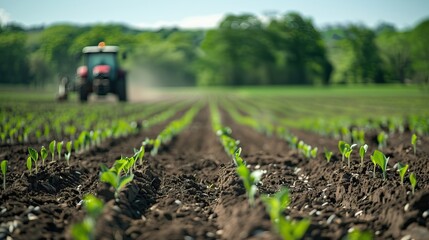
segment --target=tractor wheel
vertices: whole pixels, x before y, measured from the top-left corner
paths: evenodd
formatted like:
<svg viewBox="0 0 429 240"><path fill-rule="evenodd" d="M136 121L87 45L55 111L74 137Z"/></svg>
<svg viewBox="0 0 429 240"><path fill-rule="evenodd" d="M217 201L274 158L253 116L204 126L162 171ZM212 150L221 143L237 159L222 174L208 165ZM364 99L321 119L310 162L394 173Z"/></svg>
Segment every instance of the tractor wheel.
<svg viewBox="0 0 429 240"><path fill-rule="evenodd" d="M79 85L79 92L80 102L87 102L88 100L88 88L86 84L83 84Z"/></svg>
<svg viewBox="0 0 429 240"><path fill-rule="evenodd" d="M117 93L119 101L124 102L128 101L127 100L127 94L126 83L126 79L119 79L119 81L117 83Z"/></svg>

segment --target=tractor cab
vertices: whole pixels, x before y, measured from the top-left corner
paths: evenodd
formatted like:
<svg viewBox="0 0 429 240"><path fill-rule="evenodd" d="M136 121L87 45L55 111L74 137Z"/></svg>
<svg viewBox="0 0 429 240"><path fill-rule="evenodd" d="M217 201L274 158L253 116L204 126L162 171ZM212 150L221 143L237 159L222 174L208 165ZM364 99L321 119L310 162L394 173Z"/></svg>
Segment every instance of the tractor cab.
<svg viewBox="0 0 429 240"><path fill-rule="evenodd" d="M110 93L117 95L119 101L127 101L126 86L126 72L120 68L118 58L119 47L115 46L106 46L104 42L100 42L97 46L88 46L82 49L84 65L77 68L77 80L75 88L79 93L79 98L81 102L87 102L89 94L93 93L99 96L104 96ZM124 59L125 55L123 55Z"/></svg>

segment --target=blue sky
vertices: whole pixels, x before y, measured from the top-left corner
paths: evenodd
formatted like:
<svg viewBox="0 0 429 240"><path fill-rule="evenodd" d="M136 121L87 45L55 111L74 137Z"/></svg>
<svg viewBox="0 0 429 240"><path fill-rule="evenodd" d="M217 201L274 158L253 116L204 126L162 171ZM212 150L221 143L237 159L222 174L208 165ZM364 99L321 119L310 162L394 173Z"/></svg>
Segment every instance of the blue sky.
<svg viewBox="0 0 429 240"><path fill-rule="evenodd" d="M164 26L177 26L185 28L208 28L216 26L225 14L251 13L263 17L265 11L275 11L282 13L296 10L306 17L310 17L317 26L322 27L328 24L349 23L362 23L372 28L382 21L392 23L401 29L413 26L423 19L429 17L429 0L304 0L214 0L210 1L182 0L157 0L153 1L139 0L106 0L102 1L80 0L0 0L0 19L2 23L13 21L27 26L42 25L47 25L58 22L67 22L81 24L103 23L114 22L127 24L131 26L140 27L158 28Z"/></svg>

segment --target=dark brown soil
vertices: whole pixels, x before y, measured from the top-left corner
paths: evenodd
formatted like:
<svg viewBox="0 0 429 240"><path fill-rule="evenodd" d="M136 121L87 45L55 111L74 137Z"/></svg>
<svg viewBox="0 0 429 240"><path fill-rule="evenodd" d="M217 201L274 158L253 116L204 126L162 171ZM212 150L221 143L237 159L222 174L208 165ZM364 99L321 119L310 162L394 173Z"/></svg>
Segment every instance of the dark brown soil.
<svg viewBox="0 0 429 240"><path fill-rule="evenodd" d="M105 201L105 207L96 227L97 239L278 239L262 203L258 199L254 207L250 207L245 196L245 191L232 163L211 128L209 110L206 106L196 117L190 127L176 137L154 157L146 154L143 166L139 165L133 181L122 191L118 202L114 201L113 190L99 180L99 164L104 163L109 166L122 155L131 157L134 147L140 146L145 137L155 137L167 124L160 124L147 131L125 138L112 140L79 156L72 156L72 164L67 168L65 161L49 162L36 173L29 175L25 165L27 146L19 145L0 146L1 157L9 159L11 171L7 175L7 190L0 193L0 240L9 236L13 239L70 239L70 226L82 220L85 214L80 204L83 196L91 192ZM367 153L365 168L360 168L358 153L353 153L351 168L341 161L341 156L336 154L328 164L324 159L322 148L326 147L336 153L337 140L326 138L313 134L296 130L295 134L307 143L320 149L317 159L307 160L289 147L283 140L262 135L254 130L236 123L222 111L224 124L232 128L234 137L240 140L244 158L252 169L266 170L259 188L261 193L268 194L276 192L284 185L290 189L292 203L285 213L296 219L309 218L311 223L305 239L341 239L352 228L371 231L377 239L400 239L407 235L415 239L426 239L429 233L429 186L429 158L426 138L421 141L417 155L413 155L408 144L409 134L390 137L390 143L384 151L390 158L387 181L383 181L379 169L376 178L372 178L372 164ZM393 166L398 161L410 164L410 171L417 173L418 185L413 196L408 179L402 187ZM370 153L375 149L375 143L370 144Z"/></svg>

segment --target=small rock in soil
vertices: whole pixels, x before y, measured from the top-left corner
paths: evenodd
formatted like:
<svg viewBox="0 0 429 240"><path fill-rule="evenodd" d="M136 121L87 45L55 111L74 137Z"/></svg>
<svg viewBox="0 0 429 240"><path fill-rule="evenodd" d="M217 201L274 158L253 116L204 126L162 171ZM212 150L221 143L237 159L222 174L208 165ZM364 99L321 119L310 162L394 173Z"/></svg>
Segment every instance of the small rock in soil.
<svg viewBox="0 0 429 240"><path fill-rule="evenodd" d="M330 225L336 216L337 215L333 214L327 219L327 224Z"/></svg>
<svg viewBox="0 0 429 240"><path fill-rule="evenodd" d="M31 213L29 213L28 216L28 220L31 221L36 220L39 218L37 216Z"/></svg>
<svg viewBox="0 0 429 240"><path fill-rule="evenodd" d="M425 210L427 211L423 212L422 216L423 218L427 218L429 215L429 210Z"/></svg>
<svg viewBox="0 0 429 240"><path fill-rule="evenodd" d="M409 203L407 203L404 207L404 211L408 211L409 209Z"/></svg>
<svg viewBox="0 0 429 240"><path fill-rule="evenodd" d="M411 240L411 235L406 235L402 237L401 240Z"/></svg>

